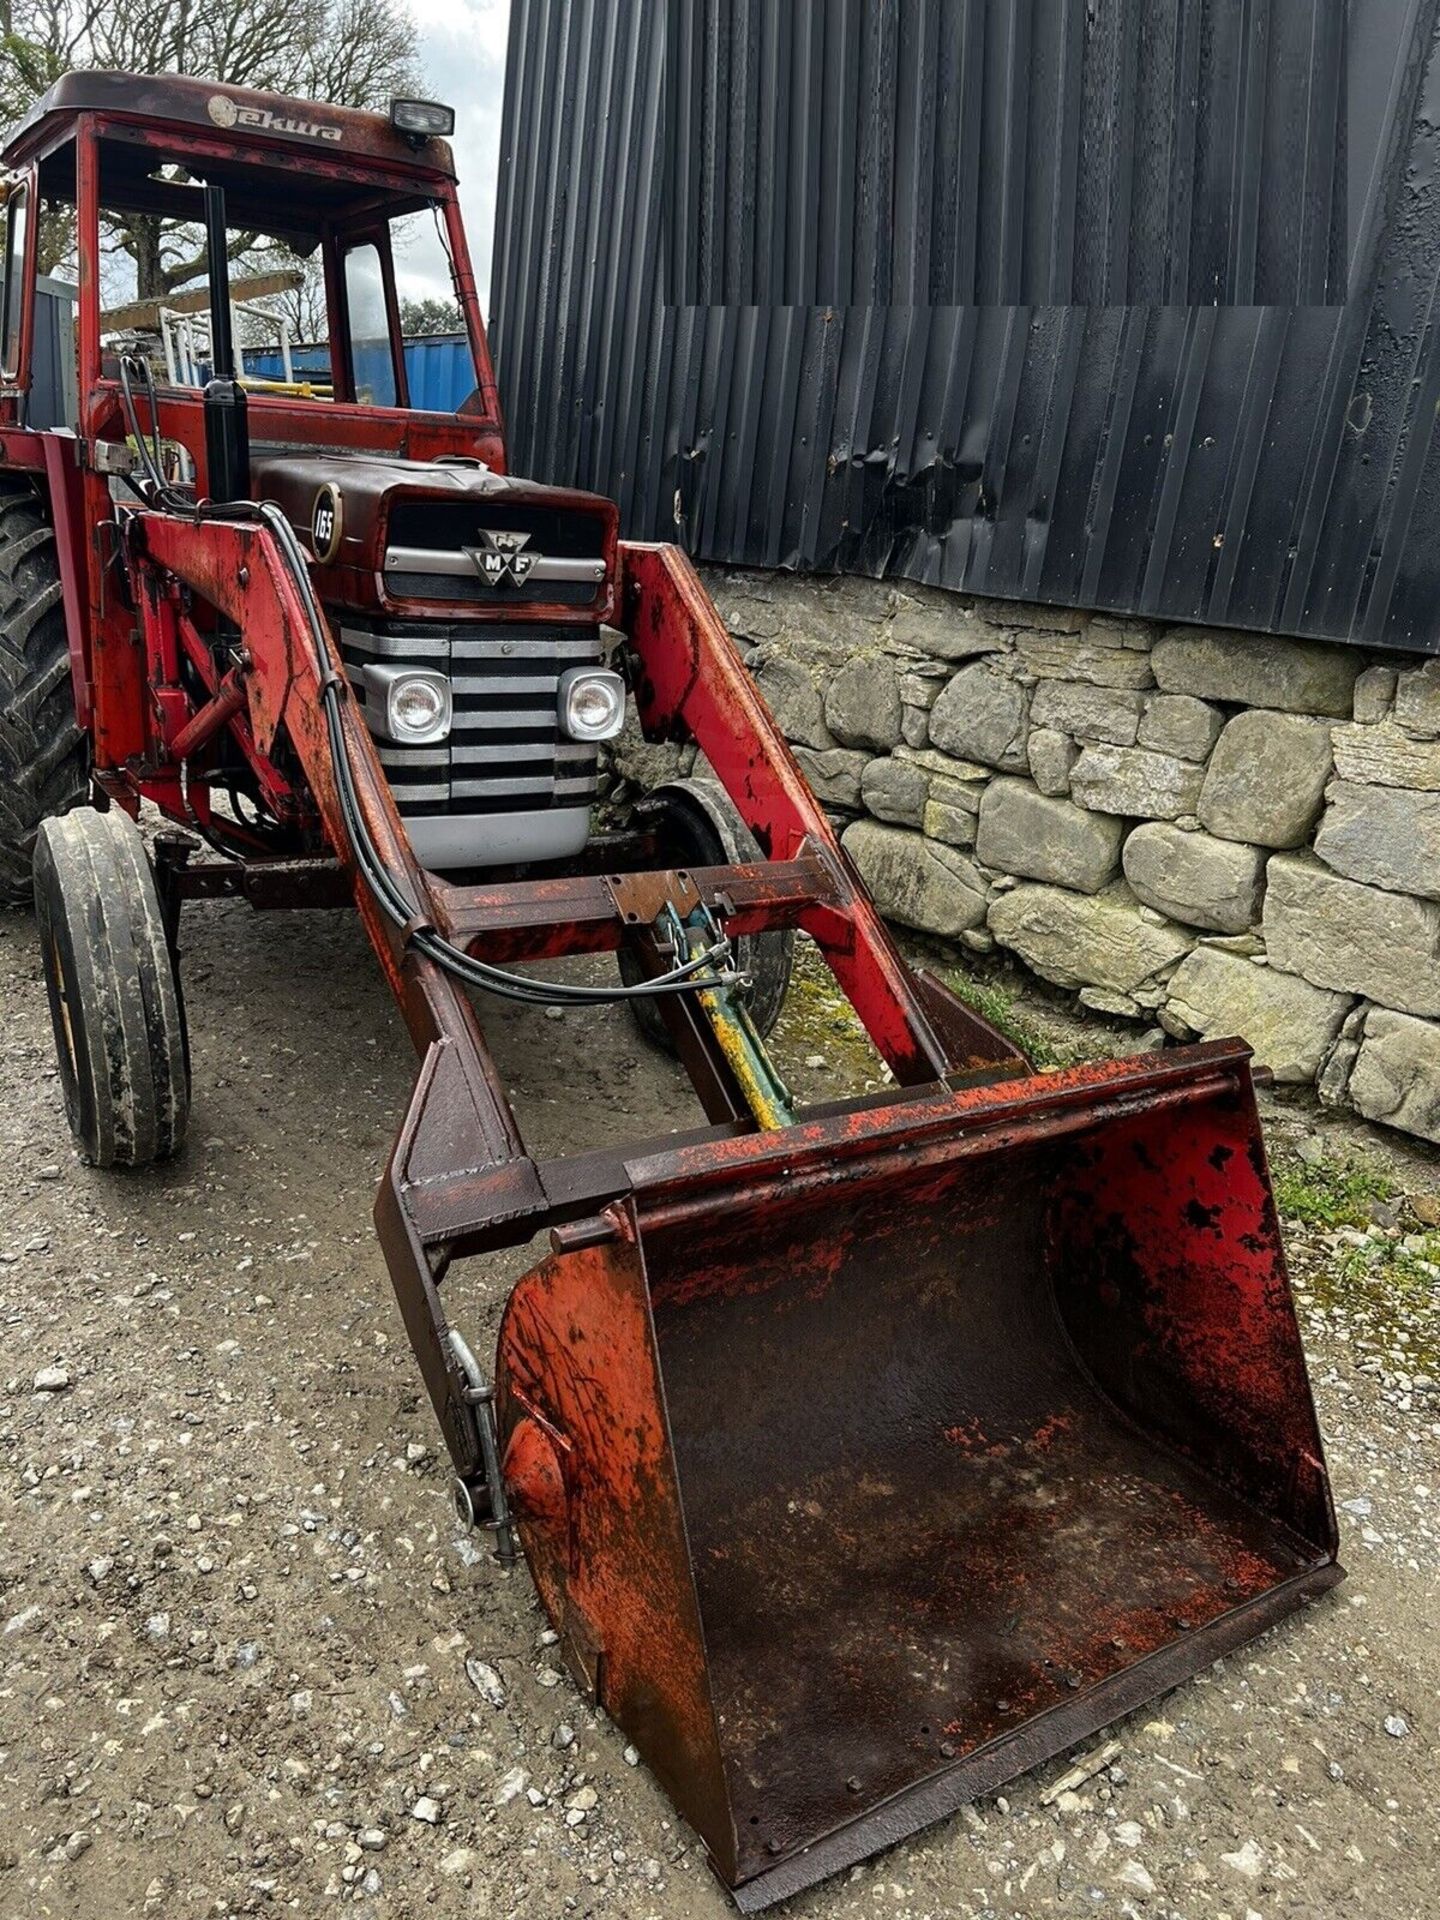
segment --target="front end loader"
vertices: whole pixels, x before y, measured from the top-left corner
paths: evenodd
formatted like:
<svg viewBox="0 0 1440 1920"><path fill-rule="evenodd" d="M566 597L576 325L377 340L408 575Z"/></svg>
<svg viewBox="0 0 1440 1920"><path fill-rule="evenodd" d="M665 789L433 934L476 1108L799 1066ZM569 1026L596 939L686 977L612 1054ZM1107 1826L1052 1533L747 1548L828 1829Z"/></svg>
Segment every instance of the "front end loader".
<svg viewBox="0 0 1440 1920"><path fill-rule="evenodd" d="M670 1793L743 1910L778 1901L1032 1767L1239 1645L1340 1578L1333 1513L1244 1046L1230 1041L1046 1074L897 951L684 555L621 539L610 502L511 477L439 107L399 101L389 119L190 80L91 73L66 77L9 138L0 411L0 882L17 895L31 866L65 1102L81 1151L98 1166L135 1166L181 1151L191 1093L177 939L184 902L238 897L263 910L353 903L415 1043L420 1071L375 1204L378 1231L404 1322L454 1465L457 1508L507 1562L524 1553L577 1689L612 1715ZM476 1015L503 1000L627 1005L689 1074L699 1106L692 1130L548 1161L527 1151ZM890 1071L880 1093L799 1109L767 1050L798 933L814 942ZM228 257L259 234L312 262L323 293L330 376L301 386L249 380L228 288ZM156 364L164 297L107 308L97 264L116 223L151 218L205 237L211 308L195 386ZM474 393L448 415L410 406L391 228L420 216L442 235L474 362ZM38 231L60 217L77 233L76 404L68 431L28 428ZM649 740L694 743L707 769L597 828L598 757L631 703ZM491 1367L446 1315L456 1263L541 1238L544 1250L510 1294ZM535 963L611 953L617 977L544 974ZM142 803L168 823L141 839Z"/></svg>

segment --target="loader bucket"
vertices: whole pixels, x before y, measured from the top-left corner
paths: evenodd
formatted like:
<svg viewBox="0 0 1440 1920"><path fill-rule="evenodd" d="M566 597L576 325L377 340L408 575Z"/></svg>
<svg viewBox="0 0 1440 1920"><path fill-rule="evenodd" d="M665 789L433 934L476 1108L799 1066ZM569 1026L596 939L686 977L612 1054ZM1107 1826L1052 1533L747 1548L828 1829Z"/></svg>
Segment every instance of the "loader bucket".
<svg viewBox="0 0 1440 1920"><path fill-rule="evenodd" d="M1220 1045L875 1105L630 1163L633 1197L577 1230L515 1287L501 1334L497 1401L506 1477L531 1567L576 1679L619 1721L705 1842L715 1869L747 1912L794 1893L1064 1749L1210 1663L1340 1577L1330 1495L1284 1264L1244 1047Z"/></svg>

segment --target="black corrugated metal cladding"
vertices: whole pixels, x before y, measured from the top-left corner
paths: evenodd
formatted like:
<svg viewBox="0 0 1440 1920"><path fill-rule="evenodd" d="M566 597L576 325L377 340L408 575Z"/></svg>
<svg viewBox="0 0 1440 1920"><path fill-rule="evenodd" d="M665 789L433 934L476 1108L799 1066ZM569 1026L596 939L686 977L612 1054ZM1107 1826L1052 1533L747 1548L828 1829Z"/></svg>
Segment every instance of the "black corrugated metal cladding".
<svg viewBox="0 0 1440 1920"><path fill-rule="evenodd" d="M1331 0L870 0L667 0L667 296L679 305L1318 304L1343 302L1346 282L1345 7Z"/></svg>
<svg viewBox="0 0 1440 1920"><path fill-rule="evenodd" d="M702 127L668 112L665 13L657 0L513 0L495 265L496 342L516 470L613 494L633 536L679 539L698 557L722 562L901 575L967 591L1440 652L1440 179L1440 0L1351 0L1346 39L1350 303L1342 307L837 305L668 305L666 180L698 141L701 169L710 162ZM828 71L815 68L814 98L790 111L814 130L788 147L827 166ZM977 0L907 0L901 12L966 13ZM1235 14L1279 16L1259 0L1228 0ZM1260 196L1265 218L1279 224L1296 212ZM790 271L771 219L762 244ZM1030 111L1030 147L1053 138ZM854 222L829 256L854 254ZM1128 0L1088 0L1096 19ZM758 7L744 14L758 32L771 16Z"/></svg>

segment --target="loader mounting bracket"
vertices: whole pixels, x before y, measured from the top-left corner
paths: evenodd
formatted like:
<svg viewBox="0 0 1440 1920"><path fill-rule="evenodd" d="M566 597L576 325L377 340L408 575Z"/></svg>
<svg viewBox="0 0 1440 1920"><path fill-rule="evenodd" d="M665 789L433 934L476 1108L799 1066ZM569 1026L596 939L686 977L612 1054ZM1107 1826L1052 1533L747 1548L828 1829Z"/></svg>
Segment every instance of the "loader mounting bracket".
<svg viewBox="0 0 1440 1920"><path fill-rule="evenodd" d="M668 908L674 908L682 922L702 904L702 897L691 875L685 871L657 871L608 875L605 883L620 922L627 927L652 926Z"/></svg>

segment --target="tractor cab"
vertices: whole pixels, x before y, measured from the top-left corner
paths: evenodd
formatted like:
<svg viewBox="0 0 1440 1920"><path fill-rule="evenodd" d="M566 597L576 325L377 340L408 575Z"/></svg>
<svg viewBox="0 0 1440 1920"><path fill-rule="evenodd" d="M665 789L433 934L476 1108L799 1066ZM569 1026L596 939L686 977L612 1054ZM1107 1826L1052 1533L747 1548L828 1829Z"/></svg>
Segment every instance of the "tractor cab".
<svg viewBox="0 0 1440 1920"><path fill-rule="evenodd" d="M282 360L282 373L245 380L256 416L252 438L274 444L329 444L429 458L464 451L503 465L494 378L475 295L448 142L433 129L451 124L450 111L427 102L396 101L389 116L299 102L195 79L88 72L63 77L10 136L4 152L7 203L2 405L13 420L30 383L35 275L71 263L76 270L77 429L87 437L124 437L118 362L126 349L143 351L155 367L165 433L193 460L197 485L207 487L197 402L215 358L208 311L221 290L244 381L245 345ZM419 246L445 255L473 361L474 388L456 418L411 409L400 322L396 259ZM283 378L287 332L314 347L305 379ZM218 226L207 214L207 190L224 208ZM318 428L314 408L323 401L333 416ZM293 295L290 321L276 304Z"/></svg>

